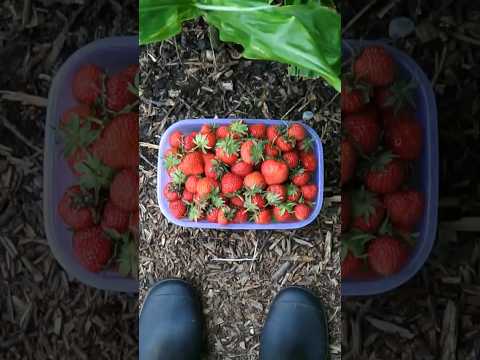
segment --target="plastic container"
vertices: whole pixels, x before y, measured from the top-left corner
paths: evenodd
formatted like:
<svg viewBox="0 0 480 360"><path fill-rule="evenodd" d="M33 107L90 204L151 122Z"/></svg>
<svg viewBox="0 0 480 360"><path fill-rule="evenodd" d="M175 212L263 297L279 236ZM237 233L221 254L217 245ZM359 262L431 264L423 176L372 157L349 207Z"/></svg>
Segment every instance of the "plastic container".
<svg viewBox="0 0 480 360"><path fill-rule="evenodd" d="M138 292L138 281L124 277L117 273L108 271L97 273L91 273L81 266L73 254L72 247L72 232L68 229L59 216L57 210L57 205L65 190L74 183L75 179L62 155L63 146L56 136L56 128L62 113L67 109L77 103L72 94L71 87L73 75L82 64L93 63L104 69L108 74L119 70L131 64L138 63L139 49L137 37L113 37L93 42L75 52L63 65L55 77L49 94L46 125L44 160L44 218L46 233L51 250L58 261L69 274L85 284L101 289L128 292Z"/></svg>
<svg viewBox="0 0 480 360"><path fill-rule="evenodd" d="M413 181L413 185L425 194L426 207L423 218L416 231L420 234L417 243L408 262L400 272L389 277L361 281L351 280L342 280L342 296L370 295L382 293L400 286L414 276L423 265L428 257L435 241L437 224L438 192L438 144L437 111L435 97L429 80L416 63L406 54L379 41L344 41L343 46L344 55L348 57L354 49L358 50L369 45L381 45L393 56L400 69L401 77L414 79L418 86L416 96L417 111L416 116L423 126L424 134L424 146L421 158L417 161L415 172L418 176Z"/></svg>
<svg viewBox="0 0 480 360"><path fill-rule="evenodd" d="M322 207L323 195L323 180L324 176L323 161L323 148L319 137L313 129L304 123L300 123L314 140L314 152L317 158L318 168L313 177L313 181L317 184L318 188L317 198L315 202L315 206L309 218L303 221L280 223L263 224L247 223L222 225L205 221L200 221L196 222L182 219L177 219L170 214L167 201L163 198L163 190L169 179L167 172L163 165L163 154L167 151L170 146L168 140L172 132L179 130L183 133L188 133L194 131L198 131L203 124L210 123L220 125L229 125L234 119L196 119L194 120L185 120L177 122L170 126L161 137L159 149L157 177L157 194L158 202L162 212L167 219L174 224L186 227L219 229L224 230L280 230L301 228L312 222L318 215ZM248 124L262 123L267 125L284 125L286 121L272 120L255 120L244 120Z"/></svg>

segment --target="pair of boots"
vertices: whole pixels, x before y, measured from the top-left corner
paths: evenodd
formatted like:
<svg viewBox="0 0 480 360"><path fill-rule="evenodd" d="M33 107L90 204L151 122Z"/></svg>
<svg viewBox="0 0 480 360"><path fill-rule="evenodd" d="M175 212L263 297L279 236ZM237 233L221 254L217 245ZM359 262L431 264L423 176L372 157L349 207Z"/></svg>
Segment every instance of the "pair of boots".
<svg viewBox="0 0 480 360"><path fill-rule="evenodd" d="M203 322L201 304L192 287L186 282L179 280L166 280L156 284L149 292L145 300L140 317L140 360L200 360L203 348ZM291 287L283 290L279 293L272 304L264 327L261 335L260 354L260 360L327 360L328 346L328 340L327 319L322 305L316 297L306 289L295 287Z"/></svg>

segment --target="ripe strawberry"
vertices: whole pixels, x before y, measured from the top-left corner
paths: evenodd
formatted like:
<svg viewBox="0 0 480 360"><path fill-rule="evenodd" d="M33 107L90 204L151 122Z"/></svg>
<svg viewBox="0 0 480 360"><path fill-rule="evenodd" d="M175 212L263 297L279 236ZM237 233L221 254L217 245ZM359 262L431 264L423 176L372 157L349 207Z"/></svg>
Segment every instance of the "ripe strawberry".
<svg viewBox="0 0 480 360"><path fill-rule="evenodd" d="M265 145L265 156L268 158L274 158L278 156L279 155L279 151L277 147L276 146L269 143L268 143L266 144Z"/></svg>
<svg viewBox="0 0 480 360"><path fill-rule="evenodd" d="M297 202L300 197L301 193L299 187L291 183L287 185L287 200L290 202Z"/></svg>
<svg viewBox="0 0 480 360"><path fill-rule="evenodd" d="M343 139L341 143L341 185L345 184L351 179L354 174L357 161L357 155L353 146L348 139Z"/></svg>
<svg viewBox="0 0 480 360"><path fill-rule="evenodd" d="M368 95L365 90L355 86L350 82L346 82L342 81L341 94L341 111L345 114L349 114L359 112L363 109L365 105L368 101Z"/></svg>
<svg viewBox="0 0 480 360"><path fill-rule="evenodd" d="M271 223L272 219L272 214L270 209L263 209L258 212L258 213L254 215L254 220L256 224L267 224Z"/></svg>
<svg viewBox="0 0 480 360"><path fill-rule="evenodd" d="M260 209L264 209L266 206L266 202L264 197L260 194L256 194L251 197L250 202L254 205Z"/></svg>
<svg viewBox="0 0 480 360"><path fill-rule="evenodd" d="M175 201L169 202L169 207L170 211L175 218L180 219L184 217L187 211L187 208L185 204L182 200L177 200Z"/></svg>
<svg viewBox="0 0 480 360"><path fill-rule="evenodd" d="M249 131L251 135L255 138L260 139L265 139L266 137L266 125L264 124L251 124L253 125L249 125Z"/></svg>
<svg viewBox="0 0 480 360"><path fill-rule="evenodd" d="M192 202L194 198L194 193L191 192L185 189L182 194L182 200L186 202Z"/></svg>
<svg viewBox="0 0 480 360"><path fill-rule="evenodd" d="M93 212L93 208L89 206L89 202L92 202L88 193L83 193L79 186L73 186L66 190L58 205L58 213L66 225L74 230L78 230L88 228L94 225Z"/></svg>
<svg viewBox="0 0 480 360"><path fill-rule="evenodd" d="M401 230L409 232L419 223L424 213L425 203L424 195L418 191L412 190L407 190L389 194L384 197L384 202L390 219L393 225Z"/></svg>
<svg viewBox="0 0 480 360"><path fill-rule="evenodd" d="M387 152L380 155L380 156L373 165L367 172L365 176L365 184L370 191L383 194L390 193L396 191L403 183L405 181L406 175L404 163L400 160L393 158L391 154Z"/></svg>
<svg viewBox="0 0 480 360"><path fill-rule="evenodd" d="M74 117L78 117L80 120L80 124L82 127L85 122L85 118L86 118L93 115L90 106L89 106L85 104L79 104L70 108L63 113L60 122L60 128L64 128Z"/></svg>
<svg viewBox="0 0 480 360"><path fill-rule="evenodd" d="M283 161L274 160L270 159L263 162L261 166L261 172L265 180L266 184L270 185L281 184L288 179L289 171L287 164Z"/></svg>
<svg viewBox="0 0 480 360"><path fill-rule="evenodd" d="M137 168L133 169L129 168L121 171L115 176L112 182L110 189L110 198L114 205L128 212L136 211L138 208L139 179Z"/></svg>
<svg viewBox="0 0 480 360"><path fill-rule="evenodd" d="M355 145L357 145L359 149L363 154L368 155L374 152L378 147L380 140L380 134L381 130L376 118L371 112L362 112L364 113L352 114L347 116L342 123L343 126Z"/></svg>
<svg viewBox="0 0 480 360"><path fill-rule="evenodd" d="M187 153L183 159L178 167L186 176L192 175L198 175L203 174L204 170L204 165L203 158L201 152L193 152L191 153Z"/></svg>
<svg viewBox="0 0 480 360"><path fill-rule="evenodd" d="M123 74L128 77L131 83L134 84L136 75L138 74L139 70L139 65L137 64L132 64L130 65L122 71Z"/></svg>
<svg viewBox="0 0 480 360"><path fill-rule="evenodd" d="M183 135L180 131L176 131L171 134L169 139L169 143L172 147L177 149L181 147L183 140Z"/></svg>
<svg viewBox="0 0 480 360"><path fill-rule="evenodd" d="M268 204L273 205L278 205L286 200L287 195L287 191L285 186L284 185L280 185L276 184L278 185L270 185L267 189L266 197Z"/></svg>
<svg viewBox="0 0 480 360"><path fill-rule="evenodd" d="M203 134L207 134L212 132L213 130L212 126L209 124L203 124L200 130L200 133Z"/></svg>
<svg viewBox="0 0 480 360"><path fill-rule="evenodd" d="M195 175L189 175L185 183L185 189L192 193L195 193L197 188L197 184L199 180L199 177Z"/></svg>
<svg viewBox="0 0 480 360"><path fill-rule="evenodd" d="M129 222L129 217L130 217L129 213L124 211L116 206L110 201L108 201L105 206L103 211L101 225L102 229L114 229L119 233L123 233L128 230Z"/></svg>
<svg viewBox="0 0 480 360"><path fill-rule="evenodd" d="M352 195L352 214L353 218L352 227L353 227L362 231L372 233L376 232L385 217L385 209L382 202L380 200L376 195L363 189L355 191Z"/></svg>
<svg viewBox="0 0 480 360"><path fill-rule="evenodd" d="M112 240L106 236L100 226L95 226L82 230L76 231L73 236L73 249L75 257L76 257L81 265L91 272L100 272L110 259L112 255Z"/></svg>
<svg viewBox="0 0 480 360"><path fill-rule="evenodd" d="M409 119L405 118L401 120L390 122L385 133L385 141L391 151L401 159L406 160L414 160L418 159L422 151L423 141L423 133L421 125L416 119L412 118Z"/></svg>
<svg viewBox="0 0 480 360"><path fill-rule="evenodd" d="M184 147L186 151L190 151L194 149L196 145L194 141L197 134L198 133L194 131L186 136L184 139Z"/></svg>
<svg viewBox="0 0 480 360"><path fill-rule="evenodd" d="M267 184L264 177L261 172L257 171L254 171L246 176L243 180L244 187L251 188L255 187L259 189L263 189L265 188Z"/></svg>
<svg viewBox="0 0 480 360"><path fill-rule="evenodd" d="M235 215L232 220L232 223L237 223L237 224L241 223L245 223L248 222L249 217L246 209L240 208L241 209L237 209Z"/></svg>
<svg viewBox="0 0 480 360"><path fill-rule="evenodd" d="M230 135L230 131L228 127L229 126L221 125L223 126L219 126L216 131L216 136L218 139L222 139L225 138Z"/></svg>
<svg viewBox="0 0 480 360"><path fill-rule="evenodd" d="M354 72L357 79L363 80L374 86L386 86L393 82L395 75L396 69L394 61L390 54L381 46L372 46L364 49L360 56L354 61Z"/></svg>
<svg viewBox="0 0 480 360"><path fill-rule="evenodd" d="M269 125L266 130L267 138L271 144L275 145L276 143L277 138L280 136L280 130L278 126L274 125Z"/></svg>
<svg viewBox="0 0 480 360"><path fill-rule="evenodd" d="M292 123L288 128L287 133L288 137L295 139L297 141L302 141L305 137L305 130L303 126L297 123Z"/></svg>
<svg viewBox="0 0 480 360"><path fill-rule="evenodd" d="M314 139L309 137L297 142L296 147L302 157L303 153L309 153L313 151L314 145Z"/></svg>
<svg viewBox="0 0 480 360"><path fill-rule="evenodd" d="M317 165L317 161L315 155L312 153L303 153L300 158L303 166L306 171L308 171L312 172L316 171Z"/></svg>
<svg viewBox="0 0 480 360"><path fill-rule="evenodd" d="M118 116L111 120L102 132L99 138L92 144L92 153L102 161L106 165L114 169L120 169L128 167L138 167L139 161L139 140L138 113L127 113Z"/></svg>
<svg viewBox="0 0 480 360"><path fill-rule="evenodd" d="M211 149L213 149L216 143L216 135L212 132L208 132L210 133L197 133L194 138L193 142L195 145L193 149L194 150L201 150L202 153L206 153Z"/></svg>
<svg viewBox="0 0 480 360"><path fill-rule="evenodd" d="M232 209L228 207L224 206L219 210L218 217L217 221L219 224L226 225L232 221L235 215L236 211L235 209Z"/></svg>
<svg viewBox="0 0 480 360"><path fill-rule="evenodd" d="M390 111L394 113L397 113L402 110L406 110L415 107L414 94L416 87L415 82L411 81L410 82L404 81L397 81L389 86L375 88L374 98L376 106L383 111Z"/></svg>
<svg viewBox="0 0 480 360"><path fill-rule="evenodd" d="M222 177L221 182L221 189L223 194L231 194L241 189L243 184L243 179L241 176L234 174L230 172L228 172Z"/></svg>
<svg viewBox="0 0 480 360"><path fill-rule="evenodd" d="M240 148L240 143L231 136L227 136L217 142L216 147L216 156L222 161L228 165L232 166L239 159L237 154Z"/></svg>
<svg viewBox="0 0 480 360"><path fill-rule="evenodd" d="M284 203L273 207L272 212L273 212L273 216L277 222L286 222L292 220L292 215L294 204L295 203Z"/></svg>
<svg viewBox="0 0 480 360"><path fill-rule="evenodd" d="M282 157L283 157L283 159L286 163L289 168L292 169L296 167L297 167L299 160L299 156L297 152L295 151L291 151L289 152L285 152Z"/></svg>
<svg viewBox="0 0 480 360"><path fill-rule="evenodd" d="M241 162L238 162L231 167L231 171L235 174L244 177L251 173L253 170L253 166L243 161L239 161Z"/></svg>
<svg viewBox="0 0 480 360"><path fill-rule="evenodd" d="M217 189L219 185L217 181L211 178L207 177L198 180L196 188L196 192L202 200L202 198L207 198L216 187Z"/></svg>
<svg viewBox="0 0 480 360"><path fill-rule="evenodd" d="M306 171L302 168L299 168L295 169L292 175L292 183L300 187L305 185L309 182L311 177L311 173L307 171Z"/></svg>
<svg viewBox="0 0 480 360"><path fill-rule="evenodd" d="M247 163L252 165L256 165L262 161L264 157L263 152L264 154L264 144L261 142L250 140L246 140L241 146L240 152L242 160Z"/></svg>
<svg viewBox="0 0 480 360"><path fill-rule="evenodd" d="M346 257L343 260L341 264L342 279L346 279L356 275L361 271L363 264L361 259L357 257L356 257L350 253L348 253Z"/></svg>
<svg viewBox="0 0 480 360"><path fill-rule="evenodd" d="M131 82L131 78L123 72L119 72L109 77L106 83L106 87L107 107L111 110L118 112L125 108L127 106L133 103L137 100L137 95L130 89L133 85Z"/></svg>
<svg viewBox="0 0 480 360"><path fill-rule="evenodd" d="M415 119L415 115L413 111L411 109L407 108L403 108L397 111L393 109L389 108L382 110L382 117L384 128L387 129L389 128L390 124L397 122L408 121Z"/></svg>
<svg viewBox="0 0 480 360"><path fill-rule="evenodd" d="M368 261L370 268L380 275L387 276L397 273L404 266L408 259L409 254L409 250L406 244L405 244L399 239L389 236L382 236L373 240L368 247Z"/></svg>
<svg viewBox="0 0 480 360"><path fill-rule="evenodd" d="M281 137L278 137L275 144L282 152L287 152L292 151L295 147L296 143L294 138L292 138L284 136L279 136Z"/></svg>
<svg viewBox="0 0 480 360"><path fill-rule="evenodd" d="M341 225L342 233L345 233L349 229L351 221L351 216L352 208L351 197L349 193L347 192L342 192L341 209Z"/></svg>
<svg viewBox="0 0 480 360"><path fill-rule="evenodd" d="M210 158L205 156L210 155L210 154L204 154L204 167L205 175L210 178L217 180L228 170L227 166L222 162L219 160L215 158L213 154L212 153Z"/></svg>
<svg viewBox="0 0 480 360"><path fill-rule="evenodd" d="M102 78L104 75L102 70L98 66L91 64L81 67L75 74L73 79L72 86L72 91L74 96L79 102L90 105L94 104L97 99L101 96L102 88Z"/></svg>
<svg viewBox="0 0 480 360"><path fill-rule="evenodd" d="M310 216L311 210L311 209L308 205L304 204L298 204L293 208L294 214L297 220L302 221L306 219Z"/></svg>
<svg viewBox="0 0 480 360"><path fill-rule="evenodd" d="M213 223L217 223L218 218L219 210L218 208L211 208L207 213L206 217L207 221Z"/></svg>
<svg viewBox="0 0 480 360"><path fill-rule="evenodd" d="M182 194L181 193L178 188L174 183L170 182L164 188L163 194L165 198L169 201L173 201L178 200L180 199Z"/></svg>
<svg viewBox="0 0 480 360"><path fill-rule="evenodd" d="M233 205L235 207L240 208L244 207L244 201L243 197L239 195L234 195L230 200L231 205Z"/></svg>
<svg viewBox="0 0 480 360"><path fill-rule="evenodd" d="M308 184L301 187L301 191L304 199L309 201L313 201L316 200L318 189L316 185L314 184Z"/></svg>

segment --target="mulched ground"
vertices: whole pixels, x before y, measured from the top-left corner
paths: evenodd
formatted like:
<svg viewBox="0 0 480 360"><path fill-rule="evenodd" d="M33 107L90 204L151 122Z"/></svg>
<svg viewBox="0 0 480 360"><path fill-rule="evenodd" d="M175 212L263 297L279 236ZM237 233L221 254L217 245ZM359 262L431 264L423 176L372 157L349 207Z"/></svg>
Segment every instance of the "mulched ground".
<svg viewBox="0 0 480 360"><path fill-rule="evenodd" d="M322 298L326 305L330 322L332 359L340 359L341 326L340 315L340 278L338 240L339 188L338 189L340 123L338 97L320 81L304 81L287 77L285 66L267 62L254 62L242 59L234 46L220 44L213 33L209 38L207 27L201 21L187 26L183 33L172 40L143 48L140 61L142 74L141 94L143 102L141 109L141 185L140 204L141 226L140 261L141 299L152 284L159 280L171 277L179 277L192 282L202 295L209 339L209 359L258 359L259 337L269 305L280 288L290 285L302 285L310 288ZM164 130L175 121L186 118L215 117L301 119L304 111L311 111L316 115L308 123L315 128L323 140L326 175L325 203L321 214L313 224L301 230L274 232L195 230L172 225L163 217L157 204L156 182L157 145Z"/></svg>
<svg viewBox="0 0 480 360"><path fill-rule="evenodd" d="M46 99L53 76L66 58L78 48L97 38L121 34L131 34L137 32L137 2L119 4L115 1L61 0L4 1L0 6L0 55L2 66L0 74L0 290L0 359L138 359L138 313L137 298L95 290L70 278L53 257L45 237L42 209L42 181L43 142ZM94 22L101 17L102 23Z"/></svg>
<svg viewBox="0 0 480 360"><path fill-rule="evenodd" d="M342 303L343 333L342 351L344 359L432 359L451 360L458 359L475 360L480 358L480 206L479 170L480 160L478 149L480 105L480 3L469 1L410 0L406 1L367 1L343 2L343 24L350 29L343 35L347 38L388 38L388 27L391 20L399 16L407 16L416 23L416 31L405 39L397 41L396 45L411 55L422 67L434 84L439 113L440 151L440 199L438 236L432 255L426 265L415 278L400 288L382 296L346 300Z"/></svg>

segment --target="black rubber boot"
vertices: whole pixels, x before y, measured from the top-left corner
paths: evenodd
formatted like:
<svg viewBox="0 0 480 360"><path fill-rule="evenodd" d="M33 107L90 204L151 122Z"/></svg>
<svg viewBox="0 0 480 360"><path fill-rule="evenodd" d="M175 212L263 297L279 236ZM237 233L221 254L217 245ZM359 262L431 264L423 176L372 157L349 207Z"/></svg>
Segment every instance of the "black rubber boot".
<svg viewBox="0 0 480 360"><path fill-rule="evenodd" d="M180 280L166 280L158 283L150 289L144 302L140 317L139 332L139 360L201 360L203 333L203 323L201 306L194 290L188 283Z"/></svg>
<svg viewBox="0 0 480 360"><path fill-rule="evenodd" d="M283 290L277 295L272 304L264 327L261 335L260 354L260 360L326 360L328 353L328 325L324 309L318 298L305 288L291 287Z"/></svg>

